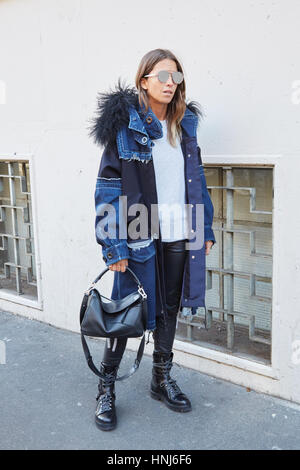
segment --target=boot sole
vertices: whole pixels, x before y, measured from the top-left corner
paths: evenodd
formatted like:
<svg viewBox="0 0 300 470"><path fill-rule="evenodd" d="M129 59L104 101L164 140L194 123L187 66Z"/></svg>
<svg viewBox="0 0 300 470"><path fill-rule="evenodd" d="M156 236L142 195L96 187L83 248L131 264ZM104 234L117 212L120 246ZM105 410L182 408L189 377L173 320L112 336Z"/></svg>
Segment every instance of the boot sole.
<svg viewBox="0 0 300 470"><path fill-rule="evenodd" d="M151 397L156 400L158 401L162 401L167 407L173 411L180 412L187 412L192 410L192 406L178 407L175 405L170 404L166 399L156 392L155 392L152 390L150 390Z"/></svg>
<svg viewBox="0 0 300 470"><path fill-rule="evenodd" d="M99 423L95 418L95 422L98 428L104 431L109 431L115 429L117 425L117 422L113 423Z"/></svg>

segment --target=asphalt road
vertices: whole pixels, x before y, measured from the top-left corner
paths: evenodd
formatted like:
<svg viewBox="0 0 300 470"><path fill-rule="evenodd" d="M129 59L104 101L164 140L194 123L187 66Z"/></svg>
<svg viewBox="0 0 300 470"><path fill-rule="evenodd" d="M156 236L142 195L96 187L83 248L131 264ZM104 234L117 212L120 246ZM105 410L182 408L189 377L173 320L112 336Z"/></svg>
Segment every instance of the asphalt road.
<svg viewBox="0 0 300 470"><path fill-rule="evenodd" d="M0 365L0 389L1 397L0 420L0 449L78 449L135 450L250 449L300 449L300 406L289 402L251 391L244 388L174 364L171 375L191 400L193 408L189 413L177 413L170 410L162 403L151 399L149 392L152 358L144 354L139 371L129 379L116 384L118 427L110 432L102 432L94 425L94 414L98 379L87 367L83 353L79 334L63 330L9 313L0 312L0 339L6 344L6 364ZM104 345L102 341L90 340L93 357L100 362ZM127 371L131 366L136 354L129 350L125 352L120 373Z"/></svg>

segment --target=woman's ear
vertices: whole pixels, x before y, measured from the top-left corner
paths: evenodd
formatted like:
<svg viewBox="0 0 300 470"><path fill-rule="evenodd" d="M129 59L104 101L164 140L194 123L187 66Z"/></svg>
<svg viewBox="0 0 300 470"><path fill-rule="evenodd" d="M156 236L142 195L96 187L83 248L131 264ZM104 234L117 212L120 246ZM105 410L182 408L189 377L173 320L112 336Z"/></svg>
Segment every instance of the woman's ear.
<svg viewBox="0 0 300 470"><path fill-rule="evenodd" d="M144 90L147 90L147 80L144 78L142 78L140 82L141 86Z"/></svg>

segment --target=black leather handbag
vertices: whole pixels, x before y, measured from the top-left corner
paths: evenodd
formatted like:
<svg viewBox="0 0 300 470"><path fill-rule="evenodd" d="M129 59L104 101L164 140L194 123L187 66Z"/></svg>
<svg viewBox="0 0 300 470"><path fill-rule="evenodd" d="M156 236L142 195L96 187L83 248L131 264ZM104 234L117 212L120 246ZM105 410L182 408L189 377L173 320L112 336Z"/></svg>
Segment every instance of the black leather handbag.
<svg viewBox="0 0 300 470"><path fill-rule="evenodd" d="M138 368L144 351L145 341L145 334L147 322L147 296L139 280L132 270L127 266L127 269L134 278L138 286L137 290L118 300L109 299L101 294L94 286L109 269L108 267L95 279L90 288L85 291L80 310L80 324L82 345L88 365L93 372L98 376L103 378L102 374L96 367L93 361L86 341L85 336L111 338L117 339L121 337L142 337L135 362L129 373L115 379L122 380L132 375ZM103 299L109 300L106 303Z"/></svg>

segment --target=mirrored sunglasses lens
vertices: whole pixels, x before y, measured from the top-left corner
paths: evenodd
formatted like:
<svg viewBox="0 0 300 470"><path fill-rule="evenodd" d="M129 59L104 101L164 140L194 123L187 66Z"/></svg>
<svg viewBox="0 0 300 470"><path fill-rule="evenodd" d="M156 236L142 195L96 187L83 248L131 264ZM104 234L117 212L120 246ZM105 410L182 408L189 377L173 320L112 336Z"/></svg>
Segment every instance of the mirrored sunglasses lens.
<svg viewBox="0 0 300 470"><path fill-rule="evenodd" d="M158 74L158 78L160 82L165 83L167 82L169 75L170 74L166 71L159 71Z"/></svg>
<svg viewBox="0 0 300 470"><path fill-rule="evenodd" d="M183 74L179 71L175 72L173 72L172 75L174 83L179 84L183 81Z"/></svg>

